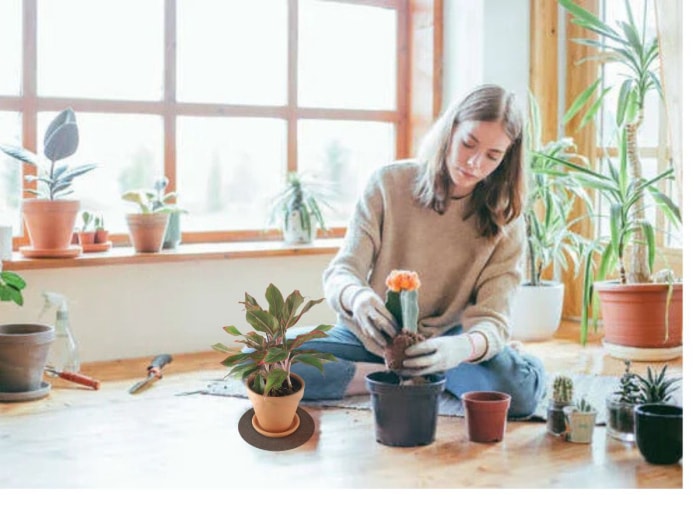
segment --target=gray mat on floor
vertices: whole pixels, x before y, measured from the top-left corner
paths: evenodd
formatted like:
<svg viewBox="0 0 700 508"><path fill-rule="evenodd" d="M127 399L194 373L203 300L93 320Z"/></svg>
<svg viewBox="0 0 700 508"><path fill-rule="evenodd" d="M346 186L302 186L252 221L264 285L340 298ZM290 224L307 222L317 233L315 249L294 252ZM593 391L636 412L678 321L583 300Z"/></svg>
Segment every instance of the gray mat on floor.
<svg viewBox="0 0 700 508"><path fill-rule="evenodd" d="M600 376L584 374L569 374L574 383L574 396L576 400L582 396L586 397L598 411L596 424L605 426L606 418L605 398L616 390L619 378L612 376ZM328 407L354 409L371 410L370 395L355 395L336 400L303 401L303 406L316 407ZM199 393L214 395L239 397L243 398L247 397L243 383L239 380L223 379L209 382L206 387ZM446 392L441 395L439 403L439 414L443 416L464 417L461 400ZM535 413L529 420L546 422L546 412L551 384L554 374L547 374L547 392L540 402ZM681 389L675 395L674 402L681 405Z"/></svg>

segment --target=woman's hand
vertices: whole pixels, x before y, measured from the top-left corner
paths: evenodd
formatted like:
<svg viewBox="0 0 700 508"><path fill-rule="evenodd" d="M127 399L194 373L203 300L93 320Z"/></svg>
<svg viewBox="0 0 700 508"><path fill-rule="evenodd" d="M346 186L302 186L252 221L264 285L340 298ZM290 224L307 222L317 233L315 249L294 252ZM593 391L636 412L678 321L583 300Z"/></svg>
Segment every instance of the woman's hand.
<svg viewBox="0 0 700 508"><path fill-rule="evenodd" d="M371 288L365 288L358 292L354 297L352 304L352 311L353 318L363 332L359 338L367 350L379 356L383 356L383 350L387 344L387 339L393 337L398 331L397 323L392 315L389 311L380 297Z"/></svg>
<svg viewBox="0 0 700 508"><path fill-rule="evenodd" d="M470 360L475 356L474 341L469 335L455 335L434 337L418 343L406 349L405 353L409 358L405 359L403 363L404 368L399 374L406 376L418 376L438 372L443 372L453 368L463 362Z"/></svg>

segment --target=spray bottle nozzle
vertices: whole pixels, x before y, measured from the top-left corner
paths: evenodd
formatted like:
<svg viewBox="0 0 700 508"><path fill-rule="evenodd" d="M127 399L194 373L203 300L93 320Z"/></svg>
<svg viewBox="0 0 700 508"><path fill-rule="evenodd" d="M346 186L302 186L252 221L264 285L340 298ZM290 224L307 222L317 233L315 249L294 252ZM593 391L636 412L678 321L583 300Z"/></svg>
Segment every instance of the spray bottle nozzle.
<svg viewBox="0 0 700 508"><path fill-rule="evenodd" d="M56 307L60 311L67 311L67 304L65 296L61 294L53 292L43 292L42 295L44 298L44 305L40 313L39 318L40 320L44 315L45 313L52 309L52 307Z"/></svg>

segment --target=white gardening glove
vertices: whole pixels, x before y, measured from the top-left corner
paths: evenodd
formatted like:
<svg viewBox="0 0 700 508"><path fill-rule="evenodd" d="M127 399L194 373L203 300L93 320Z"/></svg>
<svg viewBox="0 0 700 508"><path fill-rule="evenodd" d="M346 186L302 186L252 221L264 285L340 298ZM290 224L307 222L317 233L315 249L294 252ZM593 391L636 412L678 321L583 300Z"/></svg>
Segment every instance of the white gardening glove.
<svg viewBox="0 0 700 508"><path fill-rule="evenodd" d="M418 376L438 372L443 372L453 368L473 357L474 351L474 341L465 335L433 337L413 345L406 349L405 353L408 358L403 361L403 369L400 374L406 376Z"/></svg>
<svg viewBox="0 0 700 508"><path fill-rule="evenodd" d="M352 302L352 311L353 318L363 332L359 338L367 350L378 356L383 356L383 350L387 344L387 339L392 337L397 334L398 329L396 321L379 296L371 288L364 288L355 295Z"/></svg>

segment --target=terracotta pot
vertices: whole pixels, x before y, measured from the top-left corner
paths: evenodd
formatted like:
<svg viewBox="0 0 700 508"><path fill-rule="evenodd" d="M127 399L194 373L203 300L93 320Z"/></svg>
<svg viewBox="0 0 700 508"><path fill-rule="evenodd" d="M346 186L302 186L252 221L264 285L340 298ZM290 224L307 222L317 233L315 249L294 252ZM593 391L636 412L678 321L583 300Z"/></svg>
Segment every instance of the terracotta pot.
<svg viewBox="0 0 700 508"><path fill-rule="evenodd" d="M292 425L300 402L303 396L305 384L301 377L292 373L293 385L300 387L297 391L290 395L280 397L270 396L264 396L252 390L250 387L253 377L249 378L246 383L246 388L248 397L252 403L256 419L259 426L270 434L279 433L285 433ZM267 437L275 437L271 435Z"/></svg>
<svg viewBox="0 0 700 508"><path fill-rule="evenodd" d="M80 245L91 245L96 243L96 236L94 231L89 231L85 232L79 232L78 235Z"/></svg>
<svg viewBox="0 0 700 508"><path fill-rule="evenodd" d="M653 464L674 464L682 458L683 452L683 407L665 404L643 404L635 407L635 439L638 449L647 461Z"/></svg>
<svg viewBox="0 0 700 508"><path fill-rule="evenodd" d="M109 231L104 229L100 229L95 231L95 243L99 244L103 244L107 242L109 239Z"/></svg>
<svg viewBox="0 0 700 508"><path fill-rule="evenodd" d="M462 394L461 399L464 407L467 436L471 441L483 443L498 442L503 440L507 422L507 415L511 399L510 394L494 391L474 391Z"/></svg>
<svg viewBox="0 0 700 508"><path fill-rule="evenodd" d="M129 228L129 234L131 242L134 247L136 252L149 253L161 252L162 248L166 229L168 224L169 214L161 213L146 214L135 213L131 214L127 214L127 224Z"/></svg>
<svg viewBox="0 0 700 508"><path fill-rule="evenodd" d="M682 355L683 283L673 283L670 304L667 308L669 285L664 283L630 284L623 285L616 282L601 282L595 284L595 289L598 293L604 332L603 343L608 353L621 359L652 361L660 361L672 359ZM666 340L666 320L668 314L668 340Z"/></svg>
<svg viewBox="0 0 700 508"><path fill-rule="evenodd" d="M400 384L401 379L392 371L381 371L367 375L365 381L370 394L375 424L375 435L376 441L388 446L409 447L428 445L433 442L435 438L440 394L444 391L446 380L444 375L433 374L424 376L424 382L412 384Z"/></svg>
<svg viewBox="0 0 700 508"><path fill-rule="evenodd" d="M64 250L70 247L75 224L80 208L80 200L61 200L25 199L22 203L22 211L24 220L27 227L30 242L33 248L39 250Z"/></svg>
<svg viewBox="0 0 700 508"><path fill-rule="evenodd" d="M43 378L44 369L51 344L54 340L54 327L46 325L28 323L30 324L8 324L0 325L0 392L9 393L31 392L39 389Z"/></svg>

